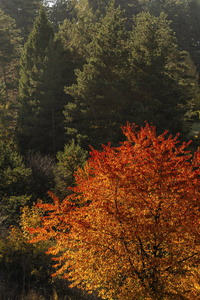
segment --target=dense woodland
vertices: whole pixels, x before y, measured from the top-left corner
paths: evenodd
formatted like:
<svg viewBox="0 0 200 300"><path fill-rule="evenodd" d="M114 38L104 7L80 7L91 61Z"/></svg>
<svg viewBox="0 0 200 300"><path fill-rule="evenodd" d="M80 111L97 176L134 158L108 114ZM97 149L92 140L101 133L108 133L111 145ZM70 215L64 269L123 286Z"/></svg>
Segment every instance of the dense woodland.
<svg viewBox="0 0 200 300"><path fill-rule="evenodd" d="M200 110L199 80L200 66L200 0L78 0L56 0L52 1L30 0L0 0L0 227L0 299L97 299L96 293L90 295L75 289L68 289L68 281L58 277L52 279L52 265L51 256L45 254L49 246L49 242L42 242L35 244L27 244L28 236L24 225L35 226L41 212L32 205L38 201L45 203L53 203L48 191L52 192L62 200L72 192L66 188L75 186L74 172L85 165L91 148L102 150L102 144L118 147L125 139L121 127L129 122L141 126L147 122L155 126L159 135L168 129L168 134L174 135L179 131L181 141L194 141L187 147L193 153L199 147L200 122L199 118Z"/></svg>

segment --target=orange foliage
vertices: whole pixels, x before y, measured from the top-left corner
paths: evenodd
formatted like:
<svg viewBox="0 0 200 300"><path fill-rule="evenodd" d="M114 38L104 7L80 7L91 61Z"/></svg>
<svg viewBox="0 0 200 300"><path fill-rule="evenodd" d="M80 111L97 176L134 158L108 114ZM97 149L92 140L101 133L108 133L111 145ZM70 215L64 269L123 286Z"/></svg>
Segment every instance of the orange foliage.
<svg viewBox="0 0 200 300"><path fill-rule="evenodd" d="M79 169L75 174L77 185L73 190L73 194L68 197L61 203L53 195L54 205L38 204L44 211L46 215L42 220L42 226L31 230L36 236L31 242L43 240L54 239L55 245L47 251L55 256L57 270L55 274L62 274L72 281L72 285L89 290L98 290L101 296L110 299L198 299L200 292L199 270L200 238L199 228L200 218L200 171L199 167L200 159L199 150L193 156L186 150L188 143L178 144L178 134L174 139L172 136L166 137L167 132L157 137L155 128L147 124L139 130L135 125L128 125L122 129L127 139L120 147L103 146L103 152L92 150L91 157L83 170Z"/></svg>
<svg viewBox="0 0 200 300"><path fill-rule="evenodd" d="M34 206L31 208L27 207L29 206L25 206L21 208L21 214L20 218L19 227L15 226L10 226L11 233L9 237L10 241L12 241L16 249L24 249L24 250L29 252L30 245L27 244L27 241L34 237L31 233L30 235L29 228L32 227L36 227L41 225L42 211L40 208Z"/></svg>

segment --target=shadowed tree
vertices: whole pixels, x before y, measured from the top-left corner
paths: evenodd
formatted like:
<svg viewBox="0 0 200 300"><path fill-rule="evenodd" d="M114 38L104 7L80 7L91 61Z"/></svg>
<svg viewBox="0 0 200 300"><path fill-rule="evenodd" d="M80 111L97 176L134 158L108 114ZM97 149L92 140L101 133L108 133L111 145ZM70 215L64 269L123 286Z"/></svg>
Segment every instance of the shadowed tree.
<svg viewBox="0 0 200 300"><path fill-rule="evenodd" d="M27 42L25 45L21 60L20 87L20 106L18 116L18 133L19 145L23 152L31 150L45 154L51 154L55 156L57 151L63 149L64 141L64 119L63 110L68 101L69 96L64 93L64 87L67 83L72 84L71 75L73 71L73 63L70 62L69 51L65 50L63 42L59 36L54 37L52 25L48 19L45 8L42 8Z"/></svg>
<svg viewBox="0 0 200 300"><path fill-rule="evenodd" d="M17 131L20 147L25 151L30 148L31 140L35 133L34 124L38 123L37 122L37 116L39 112L39 108L40 100L38 97L38 87L40 80L42 74L44 69L46 56L50 41L52 41L54 35L52 26L49 21L47 17L45 8L42 7L39 15L35 22L33 30L30 35L27 42L24 47L24 50L21 57L20 81L19 84L19 103L20 105L18 113L18 133Z"/></svg>
<svg viewBox="0 0 200 300"><path fill-rule="evenodd" d="M19 67L19 61L21 53L21 39L19 30L16 29L16 25L14 20L10 17L4 14L2 10L0 10L0 37L1 41L0 46L0 114L1 138L5 140L12 136L16 126L17 101L16 100L18 95Z"/></svg>
<svg viewBox="0 0 200 300"><path fill-rule="evenodd" d="M88 44L86 58L86 62L83 66L83 69L74 71L77 77L77 83L71 86L66 88L66 93L70 94L75 100L67 105L64 112L66 120L66 133L68 137L74 138L81 142L81 145L86 149L88 144L98 147L104 142L109 140L114 143L118 141L119 124L124 120L123 110L127 103L126 95L127 93L127 85L125 80L126 72L126 66L128 54L125 47L128 34L125 29L125 21L121 9L114 9L114 1L107 8L106 16L101 18L96 24L93 33L92 41Z"/></svg>
<svg viewBox="0 0 200 300"><path fill-rule="evenodd" d="M173 133L180 131L187 136L190 126L190 114L191 116L194 103L195 91L194 87L196 78L188 77L188 66L186 61L187 53L179 51L173 31L171 30L165 14L161 14L158 18L146 13L141 13L135 18L135 22L129 43L130 54L129 59L129 66L127 74L132 88L133 106L131 107L133 117L136 122L141 124L146 120L155 124L160 132L168 129Z"/></svg>
<svg viewBox="0 0 200 300"><path fill-rule="evenodd" d="M41 5L43 1L41 0L1 0L0 3L0 7L5 13L6 14L13 18L16 22L17 28L21 30L22 37L23 37L26 42L28 36L32 29L35 19L38 15L39 10Z"/></svg>

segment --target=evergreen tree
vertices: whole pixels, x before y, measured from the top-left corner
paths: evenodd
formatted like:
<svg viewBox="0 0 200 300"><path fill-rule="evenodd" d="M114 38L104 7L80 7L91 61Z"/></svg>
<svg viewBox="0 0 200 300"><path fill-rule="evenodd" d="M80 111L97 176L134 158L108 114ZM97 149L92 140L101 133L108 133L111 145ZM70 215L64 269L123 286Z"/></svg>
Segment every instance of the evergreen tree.
<svg viewBox="0 0 200 300"><path fill-rule="evenodd" d="M52 26L49 21L47 17L46 11L43 6L40 11L39 15L34 24L34 28L29 37L27 42L24 47L24 49L21 58L20 83L19 81L20 105L18 115L18 129L17 133L19 141L20 147L25 150L30 149L32 137L35 133L35 126L38 122L37 117L40 109L39 105L40 101L38 93L38 87L40 84L40 78L44 71L46 60L47 51L51 41L53 40L54 35Z"/></svg>
<svg viewBox="0 0 200 300"><path fill-rule="evenodd" d="M90 56L90 54L88 50L88 46L92 41L96 31L95 26L96 28L97 17L93 13L91 8L90 8L87 0L82 0L77 3L75 8L76 16L73 20L66 19L62 25L59 30L59 34L62 39L66 49L71 53L70 59L72 60L77 67L82 68L82 65L86 62L86 58Z"/></svg>
<svg viewBox="0 0 200 300"><path fill-rule="evenodd" d="M155 1L148 1L147 9L153 14L157 16L162 12L167 13L167 19L171 21L170 26L176 34L177 41L179 49L187 51L190 55L195 64L198 74L200 71L200 62L199 57L200 45L199 40L200 42L200 33L199 29L200 23L200 0L191 0L187 1L181 0L167 0L161 1L157 0Z"/></svg>
<svg viewBox="0 0 200 300"><path fill-rule="evenodd" d="M19 60L21 52L21 39L19 30L17 30L14 20L8 16L4 14L2 10L0 10L0 37L1 41L0 46L0 114L1 138L5 139L11 136L15 128L16 124L16 100L18 93L18 82L19 78L18 74Z"/></svg>
<svg viewBox="0 0 200 300"><path fill-rule="evenodd" d="M124 79L126 71L126 61L127 53L125 47L127 35L125 28L125 22L120 8L114 9L114 2L107 8L106 17L101 17L100 21L96 23L92 41L87 48L86 62L83 67L83 70L76 70L77 83L66 89L66 92L74 97L75 101L67 105L65 112L67 132L68 137L75 138L79 141L84 148L89 144L98 148L104 142L110 141L114 143L117 139L119 131L120 124L123 120L123 106L126 106L126 83Z"/></svg>
<svg viewBox="0 0 200 300"><path fill-rule="evenodd" d="M1 0L0 3L0 8L8 15L13 18L16 22L17 26L21 31L22 36L26 42L28 36L32 29L33 24L38 13L42 0L14 0L16 1L10 0Z"/></svg>
<svg viewBox="0 0 200 300"><path fill-rule="evenodd" d="M177 35L178 42L181 44L182 40L186 39L187 43L187 46L183 49L189 52L191 57L194 62L197 69L199 76L200 74L200 55L199 57L200 49L200 34L199 30L200 26L200 1L198 0L189 0L187 4L188 9L187 10L187 15L189 11L189 19L188 34L187 38L184 34L184 30L182 33L182 37L181 35Z"/></svg>
<svg viewBox="0 0 200 300"><path fill-rule="evenodd" d="M57 155L57 159L58 161L54 169L55 179L55 187L54 191L56 195L60 197L62 200L66 197L71 193L68 189L68 187L76 186L75 185L75 179L74 174L80 166L82 169L85 164L87 157L88 156L86 151L81 148L80 146L75 144L74 140L72 140L72 142L67 145L68 144L65 145L64 150L65 151L58 151Z"/></svg>
<svg viewBox="0 0 200 300"><path fill-rule="evenodd" d="M134 26L129 46L130 52L129 79L132 85L133 99L132 113L136 123L142 123L146 120L155 124L160 131L168 129L172 132L187 132L189 128L186 121L188 117L186 113L192 109L194 93L193 85L187 76L186 53L179 51L174 35L164 14L162 14L158 17L151 16L149 13L142 13L136 17Z"/></svg>
<svg viewBox="0 0 200 300"><path fill-rule="evenodd" d="M133 16L137 15L139 13L143 10L143 7L146 2L145 0L115 0L115 8L118 8L120 5L120 8L123 12L124 10L124 15L126 18L126 28L129 30L131 30L131 26L133 23ZM88 0L90 6L95 14L99 15L103 14L104 16L106 12L106 6L108 6L110 2L109 0Z"/></svg>
<svg viewBox="0 0 200 300"><path fill-rule="evenodd" d="M44 7L40 13L39 17L36 21L34 28L25 46L21 61L20 94L21 105L18 116L19 124L18 136L21 148L25 151L30 150L38 152L39 151L44 154L52 154L55 156L57 151L63 149L64 143L64 119L63 110L68 101L69 96L64 93L64 85L73 83L73 62L70 62L70 58L69 51L65 50L60 35L54 36L52 26L48 20Z"/></svg>
<svg viewBox="0 0 200 300"><path fill-rule="evenodd" d="M6 102L6 87L4 82L2 80L0 83L0 140L6 141L8 139L9 133L9 107Z"/></svg>
<svg viewBox="0 0 200 300"><path fill-rule="evenodd" d="M128 121L141 124L146 120L155 124L161 131L168 129L172 132L178 131L187 134L189 130L189 121L193 115L194 95L193 82L187 76L186 54L178 50L176 40L165 15L158 17L152 16L148 13L139 14L136 18L130 37L124 26L124 22L120 9L115 9L113 2L108 9L106 16L101 18L100 22L96 24L96 30L93 40L87 47L89 55L82 69L76 71L77 83L66 89L67 93L71 94L75 100L67 105L65 112L67 132L68 137L76 137L84 148L89 144L96 147L111 140L114 145L120 134L120 124L124 124Z"/></svg>
<svg viewBox="0 0 200 300"><path fill-rule="evenodd" d="M67 19L71 21L78 16L75 8L76 4L76 1L74 0L57 0L48 7L47 8L48 15L54 27L55 32L57 32L59 29L59 25L60 27L63 23L65 19Z"/></svg>
<svg viewBox="0 0 200 300"><path fill-rule="evenodd" d="M29 198L27 197L28 187L28 181L31 174L31 170L24 165L22 158L15 149L14 145L11 143L6 143L0 140L0 209L2 213L5 217L5 223L9 226L12 224L17 224L20 212L20 208L25 202Z"/></svg>
<svg viewBox="0 0 200 300"><path fill-rule="evenodd" d="M33 125L34 133L31 138L30 145L35 151L39 151L45 154L51 153L55 156L57 151L63 149L65 139L64 138L64 119L63 110L68 101L69 96L64 93L64 88L65 84L72 84L73 72L73 64L69 60L68 53L63 49L63 45L61 40L58 36L55 41L51 40L49 44L44 66L44 70L40 77L40 81L38 85L39 109L37 117L37 123Z"/></svg>

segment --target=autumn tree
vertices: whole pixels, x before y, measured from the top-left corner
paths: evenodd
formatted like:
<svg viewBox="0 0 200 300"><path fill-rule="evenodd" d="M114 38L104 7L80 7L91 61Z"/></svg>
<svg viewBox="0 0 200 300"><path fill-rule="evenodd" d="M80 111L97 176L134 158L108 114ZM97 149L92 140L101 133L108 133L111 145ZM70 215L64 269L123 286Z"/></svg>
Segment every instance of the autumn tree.
<svg viewBox="0 0 200 300"><path fill-rule="evenodd" d="M199 245L200 195L199 187L200 181L200 149L192 156L187 149L188 143L179 143L178 134L174 137L165 132L157 136L155 128L147 124L139 129L134 124L123 127L123 132L128 139L118 147L104 146L102 152L92 149L90 158L84 169L80 169L75 173L77 186L73 188L73 194L69 196L60 204L59 199L53 196L54 205L47 205L37 204L45 213L41 228L31 229L31 233L36 235L31 242L53 239L56 244L47 251L55 257L57 271L55 275L62 274L72 281L72 286L90 290L98 289L100 295L107 299L197 299L199 294L199 261L200 249Z"/></svg>

